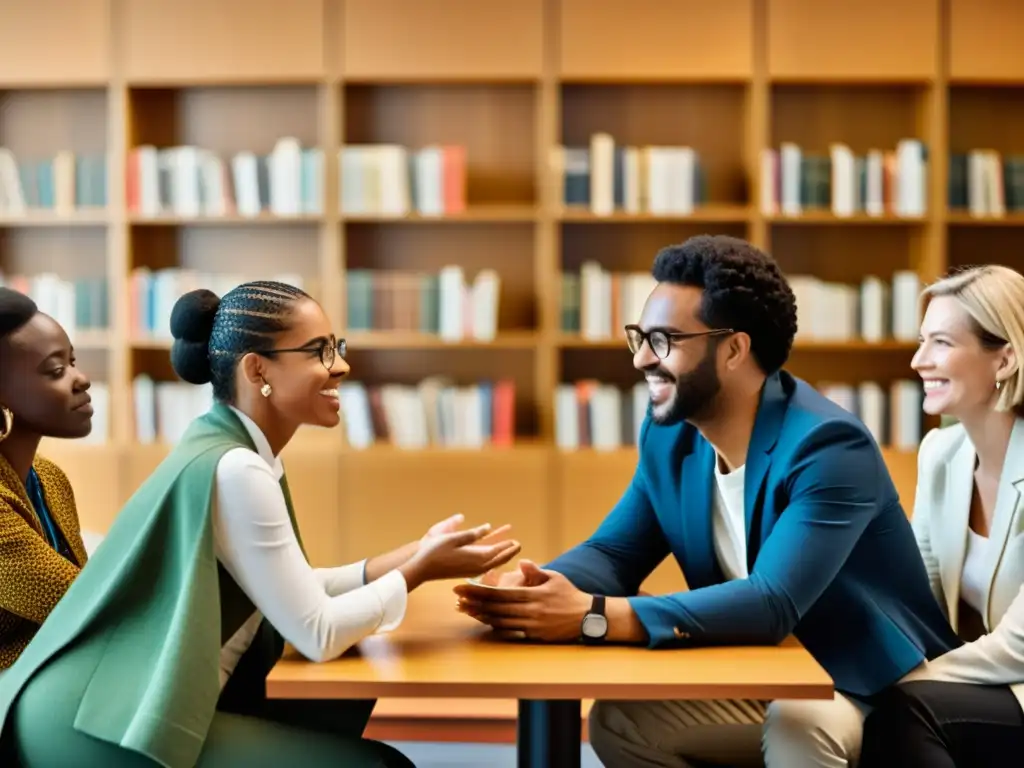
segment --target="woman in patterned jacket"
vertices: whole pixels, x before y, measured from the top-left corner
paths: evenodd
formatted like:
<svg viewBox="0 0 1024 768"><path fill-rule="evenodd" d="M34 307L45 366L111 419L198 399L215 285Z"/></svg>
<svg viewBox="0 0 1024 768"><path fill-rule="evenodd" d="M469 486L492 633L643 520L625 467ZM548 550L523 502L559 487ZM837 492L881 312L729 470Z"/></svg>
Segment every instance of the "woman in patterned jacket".
<svg viewBox="0 0 1024 768"><path fill-rule="evenodd" d="M86 563L87 555L81 535L73 492L66 476L55 464L36 454L42 437L77 438L90 434L93 410L88 392L90 381L75 365L74 351L66 332L53 318L39 311L32 298L8 288L0 288L0 674L14 663Z"/></svg>

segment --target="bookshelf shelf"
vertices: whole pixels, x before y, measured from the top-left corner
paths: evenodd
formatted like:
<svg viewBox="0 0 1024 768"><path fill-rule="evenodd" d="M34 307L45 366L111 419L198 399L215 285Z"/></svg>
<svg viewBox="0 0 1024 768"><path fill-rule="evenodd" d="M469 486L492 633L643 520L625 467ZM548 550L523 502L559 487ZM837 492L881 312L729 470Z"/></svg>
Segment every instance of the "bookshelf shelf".
<svg viewBox="0 0 1024 768"><path fill-rule="evenodd" d="M342 215L342 221L348 224L376 223L389 224L401 224L405 223L426 224L496 223L507 222L533 222L540 216L539 210L533 205L488 205L476 205L461 212L445 213L434 215L415 213L400 215L348 214Z"/></svg>
<svg viewBox="0 0 1024 768"><path fill-rule="evenodd" d="M539 343L539 336L532 332L502 332L492 340L467 338L451 340L432 334L397 331L365 332L356 331L345 335L350 350L375 350L379 349L398 350L429 350L436 349L459 350L498 349L531 349Z"/></svg>
<svg viewBox="0 0 1024 768"><path fill-rule="evenodd" d="M316 214L278 215L264 213L253 216L246 216L234 214L218 215L183 216L170 214L143 215L134 213L128 217L128 222L133 226L143 227L194 226L221 227L254 227L305 224L313 225L323 223L323 216Z"/></svg>
<svg viewBox="0 0 1024 768"><path fill-rule="evenodd" d="M801 301L801 329L789 368L817 385L900 390L915 346L914 318L902 312L902 329L826 328L809 305L836 308L860 292L932 280L952 267L986 260L1024 268L1024 214L1004 178L1004 212L946 193L961 171L954 156L989 149L1003 166L1024 153L1024 60L1018 55L1024 12L1000 0L865 0L857 5L809 0L488 0L295 0L284 15L275 0L117 0L37 0L0 9L0 145L21 160L93 157L85 200L12 212L0 204L0 271L4 280L109 298L107 317L68 321L88 372L110 391L108 445L52 445L67 463L87 521L100 526L167 453L167 439L204 401L176 383L168 359L167 314L175 296L195 283L222 292L241 280L272 276L299 283L320 300L349 345L353 384L417 408L442 374L463 398L500 397L502 433L458 448L432 438L417 449L377 444L358 451L348 430L305 434L291 448L290 480L320 564L363 555L455 510L513 522L537 559L581 537L617 499L636 462L630 441L639 380L620 331L642 308L652 257L661 247L701 233L733 234L767 249L801 286L818 285L829 301ZM586 408L619 408L622 419L612 450L560 451L559 403L598 393ZM908 139L927 147L927 168L913 200L892 197L897 185L912 190ZM845 169L850 162L883 181L861 195ZM440 311L442 289L467 296L461 317ZM584 288L608 281L614 302L583 301ZM887 450L887 462L913 477L913 453ZM797 176L784 173L792 158L788 143L800 150ZM370 526L385 508L400 522ZM143 422L147 408L157 415L154 436ZM377 429L369 442L398 439Z"/></svg>
<svg viewBox="0 0 1024 768"><path fill-rule="evenodd" d="M925 216L907 216L891 214L872 215L860 213L851 215L837 215L828 211L811 209L792 215L777 214L766 216L767 222L778 227L792 226L797 227L804 225L815 226L825 225L844 226L911 226L927 223L929 219Z"/></svg>
<svg viewBox="0 0 1024 768"><path fill-rule="evenodd" d="M62 214L39 211L30 211L22 215L0 215L0 227L9 228L26 228L33 227L44 228L87 227L103 227L109 223L109 217L105 211L99 210L93 212L84 211Z"/></svg>
<svg viewBox="0 0 1024 768"><path fill-rule="evenodd" d="M752 213L748 206L740 205L708 205L697 207L691 214L630 213L623 211L614 211L608 214L596 214L587 208L579 206L570 206L562 208L558 215L559 221L576 224L599 223L643 224L650 223L672 222L702 224L718 223L743 224L750 220Z"/></svg>
<svg viewBox="0 0 1024 768"><path fill-rule="evenodd" d="M946 214L946 221L950 226L965 227L1024 227L1024 213L1013 213L1002 215L973 215L967 212L954 210Z"/></svg>

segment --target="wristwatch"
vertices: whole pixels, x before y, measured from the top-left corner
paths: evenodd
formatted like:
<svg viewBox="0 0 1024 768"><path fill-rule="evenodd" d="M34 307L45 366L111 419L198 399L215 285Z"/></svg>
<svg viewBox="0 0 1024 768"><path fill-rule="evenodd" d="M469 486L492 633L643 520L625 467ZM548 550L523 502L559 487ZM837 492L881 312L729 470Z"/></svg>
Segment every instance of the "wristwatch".
<svg viewBox="0 0 1024 768"><path fill-rule="evenodd" d="M586 644L599 644L605 639L608 629L608 623L605 613L605 596L594 596L590 611L584 616L581 627L581 641Z"/></svg>

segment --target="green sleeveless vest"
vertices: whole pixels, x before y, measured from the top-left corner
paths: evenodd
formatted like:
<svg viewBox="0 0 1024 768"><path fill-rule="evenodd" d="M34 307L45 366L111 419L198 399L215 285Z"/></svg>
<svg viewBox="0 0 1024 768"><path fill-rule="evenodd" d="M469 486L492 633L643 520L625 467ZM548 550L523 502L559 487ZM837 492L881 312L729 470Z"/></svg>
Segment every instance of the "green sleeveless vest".
<svg viewBox="0 0 1024 768"><path fill-rule="evenodd" d="M89 680L73 727L80 732L140 753L170 768L192 768L198 759L219 699L219 656L222 645L256 609L216 561L211 516L216 468L224 453L238 447L256 450L246 429L229 407L218 404L190 425L181 441L123 507L102 544L15 664L0 679L0 730L4 725L20 692L49 660L85 646L90 657L99 645L101 663L80 673ZM298 532L285 477L280 481L296 536ZM279 657L284 643L275 632L272 653Z"/></svg>

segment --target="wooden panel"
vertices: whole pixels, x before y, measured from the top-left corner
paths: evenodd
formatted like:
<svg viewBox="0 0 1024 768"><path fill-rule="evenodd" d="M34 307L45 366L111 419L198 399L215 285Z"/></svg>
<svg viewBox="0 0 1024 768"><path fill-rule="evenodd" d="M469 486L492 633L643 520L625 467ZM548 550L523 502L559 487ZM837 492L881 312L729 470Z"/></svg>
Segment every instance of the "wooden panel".
<svg viewBox="0 0 1024 768"><path fill-rule="evenodd" d="M345 548L342 527L342 516L347 514L339 469L339 450L326 446L314 447L296 438L282 453L297 522L307 558L314 567L329 567L344 564ZM332 442L337 446L340 440L338 431L316 430L320 433L316 442Z"/></svg>
<svg viewBox="0 0 1024 768"><path fill-rule="evenodd" d="M431 525L457 512L465 515L468 526L488 522L494 525L513 524L512 535L523 544L522 557L543 561L552 554L548 508L549 450L525 447L506 450L464 451L404 451L387 448L345 452L342 458L342 496L340 500L344 521L345 559L349 561L386 551L421 537Z"/></svg>
<svg viewBox="0 0 1024 768"><path fill-rule="evenodd" d="M566 80L600 80L741 79L750 77L753 64L753 21L752 0L719 0L713 3L701 0L561 0L560 49L559 75Z"/></svg>
<svg viewBox="0 0 1024 768"><path fill-rule="evenodd" d="M556 494L555 517L558 522L556 540L558 551L562 552L584 541L593 533L619 500L629 485L637 465L636 450L624 449L605 453L594 451L557 452L555 457L556 475ZM643 590L657 595L686 589L686 583L676 561L670 555L643 584Z"/></svg>
<svg viewBox="0 0 1024 768"><path fill-rule="evenodd" d="M161 445L135 445L122 460L122 465L120 495L123 501L127 501L139 488L169 453L169 447Z"/></svg>
<svg viewBox="0 0 1024 768"><path fill-rule="evenodd" d="M102 84L109 76L110 25L108 0L9 0L0 4L0 86L53 85Z"/></svg>
<svg viewBox="0 0 1024 768"><path fill-rule="evenodd" d="M1024 5L1012 0L950 0L950 79L956 81L1013 82L1024 83L1024 55L1021 51L1021 41L1024 36Z"/></svg>
<svg viewBox="0 0 1024 768"><path fill-rule="evenodd" d="M917 451L898 451L883 449L883 456L890 474L897 489L903 507L908 517L912 516L914 500L916 493L917 469Z"/></svg>
<svg viewBox="0 0 1024 768"><path fill-rule="evenodd" d="M343 76L352 79L399 80L485 80L539 78L543 67L543 0L410 0L347 0L342 35Z"/></svg>
<svg viewBox="0 0 1024 768"><path fill-rule="evenodd" d="M167 82L194 83L267 81L271 82L308 81L323 77L324 70L323 31L323 0L292 0L284 6L277 0L125 0L125 66L129 82Z"/></svg>
<svg viewBox="0 0 1024 768"><path fill-rule="evenodd" d="M776 79L801 80L855 79L889 81L906 80L927 80L937 76L939 32L939 0L864 0L855 4L842 0L770 0L768 16L768 56L769 76Z"/></svg>
<svg viewBox="0 0 1024 768"><path fill-rule="evenodd" d="M119 475L120 471L119 452L117 448L107 445L90 445L77 441L57 440L44 440L40 447L40 454L54 462L65 472L73 489L82 530L105 534L119 511L123 502L120 493Z"/></svg>

